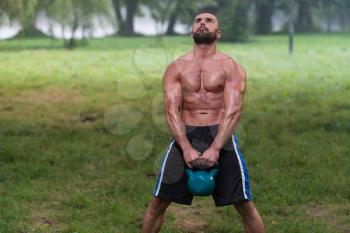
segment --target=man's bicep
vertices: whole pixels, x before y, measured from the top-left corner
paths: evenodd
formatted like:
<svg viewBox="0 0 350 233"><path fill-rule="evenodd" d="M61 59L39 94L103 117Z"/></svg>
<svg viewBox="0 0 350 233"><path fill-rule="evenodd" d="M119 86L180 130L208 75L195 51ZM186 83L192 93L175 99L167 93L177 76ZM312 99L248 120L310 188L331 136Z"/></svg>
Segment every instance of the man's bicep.
<svg viewBox="0 0 350 233"><path fill-rule="evenodd" d="M176 67L174 63L173 63L168 66L168 67L164 74L163 79L163 88L164 102L164 106L166 111L173 110L180 107L182 96L181 87L178 77L178 73Z"/></svg>
<svg viewBox="0 0 350 233"><path fill-rule="evenodd" d="M232 61L232 62L233 63L229 64L229 69L228 76L226 80L224 94L224 98L225 108L227 112L233 114L242 108L244 95L246 86L246 74L242 67L239 64Z"/></svg>

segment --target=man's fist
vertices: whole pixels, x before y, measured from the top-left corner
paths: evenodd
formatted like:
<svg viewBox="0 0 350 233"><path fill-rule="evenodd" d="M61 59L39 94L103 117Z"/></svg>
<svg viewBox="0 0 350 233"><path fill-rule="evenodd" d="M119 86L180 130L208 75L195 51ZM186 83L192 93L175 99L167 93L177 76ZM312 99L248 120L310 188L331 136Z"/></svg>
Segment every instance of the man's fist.
<svg viewBox="0 0 350 233"><path fill-rule="evenodd" d="M194 162L199 158L200 154L201 153L191 147L190 147L188 148L184 150L183 149L183 154L184 160L186 164L189 168L193 168Z"/></svg>
<svg viewBox="0 0 350 233"><path fill-rule="evenodd" d="M220 151L211 147L210 147L205 151L204 151L202 155L197 159L199 160L195 163L199 165L194 165L202 169L211 167L218 163L217 161L218 161Z"/></svg>

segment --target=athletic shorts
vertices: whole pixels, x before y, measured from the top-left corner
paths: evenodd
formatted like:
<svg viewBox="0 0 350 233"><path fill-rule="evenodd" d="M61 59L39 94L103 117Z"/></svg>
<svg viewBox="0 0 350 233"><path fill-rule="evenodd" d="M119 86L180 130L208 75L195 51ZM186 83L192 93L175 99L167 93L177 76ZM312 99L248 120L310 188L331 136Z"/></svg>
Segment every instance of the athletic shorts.
<svg viewBox="0 0 350 233"><path fill-rule="evenodd" d="M220 151L218 162L219 171L215 179L215 188L211 196L212 196L216 206L225 206L243 200L252 200L253 198L250 188L248 171L244 157L240 149L236 135L232 134ZM193 195L188 191L187 184L187 175L183 170L188 168L183 158L182 149L173 137L162 160L157 182L152 196L162 199L169 200L179 204L192 205ZM219 124L206 126L194 126L186 125L186 135L193 148L202 153L211 145L217 133Z"/></svg>

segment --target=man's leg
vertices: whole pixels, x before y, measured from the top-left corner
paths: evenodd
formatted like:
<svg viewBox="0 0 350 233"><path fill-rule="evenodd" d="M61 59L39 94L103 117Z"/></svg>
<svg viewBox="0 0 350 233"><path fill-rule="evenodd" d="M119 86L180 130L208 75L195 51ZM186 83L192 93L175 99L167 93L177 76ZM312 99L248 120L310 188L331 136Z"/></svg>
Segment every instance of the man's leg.
<svg viewBox="0 0 350 233"><path fill-rule="evenodd" d="M242 217L246 233L263 233L265 232L264 228L264 224L262 219L260 215L254 205L252 201L241 201L237 203L234 203L234 206L239 213Z"/></svg>
<svg viewBox="0 0 350 233"><path fill-rule="evenodd" d="M163 200L159 198L155 197L153 197L148 207L144 217L143 225L142 229L142 233L158 233L162 225L164 218L165 212L171 201Z"/></svg>

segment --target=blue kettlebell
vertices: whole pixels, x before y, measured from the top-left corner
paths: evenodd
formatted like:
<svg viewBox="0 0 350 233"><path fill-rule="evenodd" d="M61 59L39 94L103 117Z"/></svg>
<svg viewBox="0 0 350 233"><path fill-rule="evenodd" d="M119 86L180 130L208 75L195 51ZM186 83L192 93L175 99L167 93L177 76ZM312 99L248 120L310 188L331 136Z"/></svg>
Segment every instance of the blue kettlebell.
<svg viewBox="0 0 350 233"><path fill-rule="evenodd" d="M185 171L188 177L187 184L188 190L195 196L209 196L214 191L215 185L215 177L217 174L219 170L219 169L215 167L210 170L199 170L185 169Z"/></svg>

